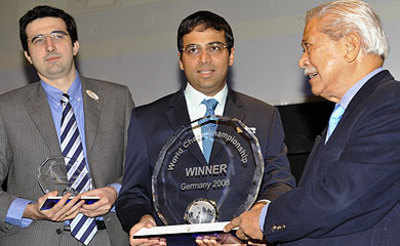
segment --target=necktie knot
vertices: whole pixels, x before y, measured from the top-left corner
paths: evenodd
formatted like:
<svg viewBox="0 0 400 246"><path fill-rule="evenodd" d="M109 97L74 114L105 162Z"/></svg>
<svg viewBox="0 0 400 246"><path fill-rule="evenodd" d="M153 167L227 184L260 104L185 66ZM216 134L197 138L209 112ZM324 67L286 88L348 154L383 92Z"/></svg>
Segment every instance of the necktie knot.
<svg viewBox="0 0 400 246"><path fill-rule="evenodd" d="M64 93L63 92L61 99L62 100L60 100L63 105L68 104L70 102L70 98L68 94Z"/></svg>
<svg viewBox="0 0 400 246"><path fill-rule="evenodd" d="M216 114L215 113L215 109L218 103L219 102L215 99L211 98L212 99L204 99L201 103L205 105L206 107L206 112L205 116L212 115Z"/></svg>

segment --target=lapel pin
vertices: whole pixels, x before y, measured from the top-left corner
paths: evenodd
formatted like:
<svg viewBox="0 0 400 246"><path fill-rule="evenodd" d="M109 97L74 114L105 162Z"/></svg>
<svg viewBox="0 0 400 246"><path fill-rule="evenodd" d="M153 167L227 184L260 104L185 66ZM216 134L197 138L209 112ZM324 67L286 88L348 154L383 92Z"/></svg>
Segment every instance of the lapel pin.
<svg viewBox="0 0 400 246"><path fill-rule="evenodd" d="M87 95L96 101L100 100L99 99L98 95L97 94L90 90L86 90Z"/></svg>

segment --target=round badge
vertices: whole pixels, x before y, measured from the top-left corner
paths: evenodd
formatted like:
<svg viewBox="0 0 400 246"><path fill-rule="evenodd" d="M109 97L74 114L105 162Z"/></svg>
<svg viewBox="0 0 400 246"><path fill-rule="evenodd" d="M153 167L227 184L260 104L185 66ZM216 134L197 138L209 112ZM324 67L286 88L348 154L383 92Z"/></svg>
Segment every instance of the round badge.
<svg viewBox="0 0 400 246"><path fill-rule="evenodd" d="M197 199L195 200L187 206L185 213L184 219L190 224L208 223L212 223L216 221L217 217L217 208L215 202L210 200L201 198L202 199Z"/></svg>

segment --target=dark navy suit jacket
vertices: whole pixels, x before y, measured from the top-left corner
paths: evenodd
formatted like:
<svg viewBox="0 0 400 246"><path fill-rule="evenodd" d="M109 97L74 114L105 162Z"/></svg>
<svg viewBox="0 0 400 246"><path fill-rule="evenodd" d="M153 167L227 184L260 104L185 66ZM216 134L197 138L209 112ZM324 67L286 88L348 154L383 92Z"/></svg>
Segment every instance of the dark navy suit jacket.
<svg viewBox="0 0 400 246"><path fill-rule="evenodd" d="M264 237L271 242L292 241L283 245L298 246L302 245L313 246L333 246L400 245L400 207L399 203L400 193L400 83L393 78L389 72L385 70L372 77L358 92L353 98L333 133L325 145L326 131L317 139L306 165L299 187L288 192L271 203L269 209L264 227Z"/></svg>
<svg viewBox="0 0 400 246"><path fill-rule="evenodd" d="M161 223L154 211L151 193L151 177L161 148L172 135L185 124L190 122L183 90L176 93L169 95L150 104L136 108L132 113L129 131L126 165L126 169L121 190L117 202L117 214L126 232L146 214L152 214L159 225ZM295 181L290 172L290 168L286 155L286 147L283 141L284 135L279 114L275 108L265 103L237 92L229 90L223 115L239 119L248 126L256 128L256 136L258 137L265 162L264 176L258 198L273 200L295 186Z"/></svg>

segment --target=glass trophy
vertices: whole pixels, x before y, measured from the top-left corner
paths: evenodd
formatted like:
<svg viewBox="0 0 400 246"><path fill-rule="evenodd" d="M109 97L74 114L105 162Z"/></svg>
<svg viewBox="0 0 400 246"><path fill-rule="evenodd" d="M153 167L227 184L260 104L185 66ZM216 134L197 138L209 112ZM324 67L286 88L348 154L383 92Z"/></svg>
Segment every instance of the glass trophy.
<svg viewBox="0 0 400 246"><path fill-rule="evenodd" d="M37 170L37 174L38 182L42 190L45 194L52 191L58 191L58 195L48 197L45 202L41 205L40 209L43 210L52 208L61 198L61 197L67 193L70 193L71 195L67 201L68 203L75 196L79 193L74 186L72 182L77 179L81 176L81 172L79 168L69 168L67 172L67 166L73 166L77 160L71 158L60 156L47 158L45 161L43 161ZM99 197L90 197L87 196L79 198L85 201L85 204L92 204L99 200Z"/></svg>
<svg viewBox="0 0 400 246"><path fill-rule="evenodd" d="M145 235L158 235L222 231L225 224L250 208L255 201L260 188L264 171L264 163L258 140L250 128L237 119L213 115L199 119L183 127L175 133L163 147L159 155L152 178L152 196L156 213L165 225L172 225L152 228L144 230ZM207 163L202 151L202 144L205 138L211 138L213 143L210 157ZM203 136L200 128L209 124L214 124L215 131L211 135Z"/></svg>
<svg viewBox="0 0 400 246"><path fill-rule="evenodd" d="M37 171L37 176L39 184L43 192L46 193L57 190L59 196L61 196L68 192L72 195L76 195L78 193L72 188L68 179L67 164L72 165L72 159L67 157L59 156L61 157L51 157L42 162ZM75 173L74 175L79 175L79 173Z"/></svg>

